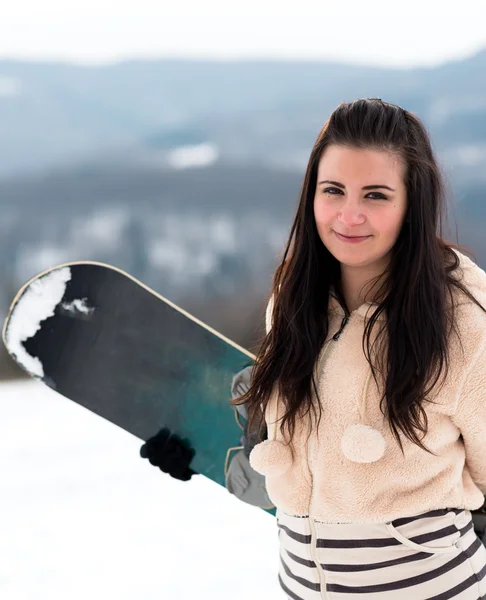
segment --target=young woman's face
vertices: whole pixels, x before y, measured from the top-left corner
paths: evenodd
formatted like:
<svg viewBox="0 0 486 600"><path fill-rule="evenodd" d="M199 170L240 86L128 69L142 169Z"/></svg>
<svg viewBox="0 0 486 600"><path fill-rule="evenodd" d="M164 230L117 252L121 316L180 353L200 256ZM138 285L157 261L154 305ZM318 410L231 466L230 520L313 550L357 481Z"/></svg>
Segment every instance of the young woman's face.
<svg viewBox="0 0 486 600"><path fill-rule="evenodd" d="M386 264L386 259L399 235L407 208L406 190L404 180L404 165L401 159L384 151L367 149L355 149L337 145L330 145L324 150L319 162L314 203L314 214L317 228L321 241L339 262L351 266L368 266L374 263L382 269ZM338 234L349 236L368 236L357 243L350 243L340 238ZM381 186L371 189L362 189L368 186Z"/></svg>

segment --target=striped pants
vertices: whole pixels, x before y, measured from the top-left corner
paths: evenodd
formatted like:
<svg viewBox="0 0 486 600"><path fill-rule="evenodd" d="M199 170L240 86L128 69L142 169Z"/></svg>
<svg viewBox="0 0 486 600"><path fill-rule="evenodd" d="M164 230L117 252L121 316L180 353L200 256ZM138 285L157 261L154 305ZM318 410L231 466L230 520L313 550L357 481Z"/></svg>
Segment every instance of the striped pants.
<svg viewBox="0 0 486 600"><path fill-rule="evenodd" d="M359 598L363 600L473 600L486 599L486 550L474 531L471 513L467 510L451 508L436 510L386 523L352 524L335 524L313 521L313 527L307 516L291 516L277 509L277 519L280 551L279 582L288 600L346 600ZM315 532L313 547L311 551L312 528Z"/></svg>

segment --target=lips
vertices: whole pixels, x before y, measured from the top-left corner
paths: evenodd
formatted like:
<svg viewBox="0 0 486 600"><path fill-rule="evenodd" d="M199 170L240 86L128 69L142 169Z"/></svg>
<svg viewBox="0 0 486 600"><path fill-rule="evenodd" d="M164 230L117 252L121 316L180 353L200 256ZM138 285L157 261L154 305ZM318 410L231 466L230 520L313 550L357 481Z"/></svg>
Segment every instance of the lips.
<svg viewBox="0 0 486 600"><path fill-rule="evenodd" d="M339 233L338 234L349 239L360 239L368 237L371 237L369 236L347 236L338 232L335 233Z"/></svg>

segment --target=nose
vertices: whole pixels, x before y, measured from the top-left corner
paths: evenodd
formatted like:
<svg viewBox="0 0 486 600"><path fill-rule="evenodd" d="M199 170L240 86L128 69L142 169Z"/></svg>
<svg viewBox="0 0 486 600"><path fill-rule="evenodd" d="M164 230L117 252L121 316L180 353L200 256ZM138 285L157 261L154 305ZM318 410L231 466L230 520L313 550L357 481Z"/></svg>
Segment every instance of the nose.
<svg viewBox="0 0 486 600"><path fill-rule="evenodd" d="M346 203L338 214L338 220L346 226L350 226L362 224L365 220L365 216L362 211L362 207L359 203L350 201Z"/></svg>

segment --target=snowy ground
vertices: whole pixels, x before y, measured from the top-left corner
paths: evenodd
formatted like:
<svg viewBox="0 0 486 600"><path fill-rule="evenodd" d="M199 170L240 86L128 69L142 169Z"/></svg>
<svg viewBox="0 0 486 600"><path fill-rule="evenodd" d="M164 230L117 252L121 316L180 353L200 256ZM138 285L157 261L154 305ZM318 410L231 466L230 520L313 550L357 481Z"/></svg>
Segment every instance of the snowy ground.
<svg viewBox="0 0 486 600"><path fill-rule="evenodd" d="M215 483L199 475L187 483L174 480L139 457L140 440L35 382L0 383L0 598L8 600L197 600L246 600L250 599L281 600L284 596L277 583L278 542L275 518L260 509L244 504Z"/></svg>

